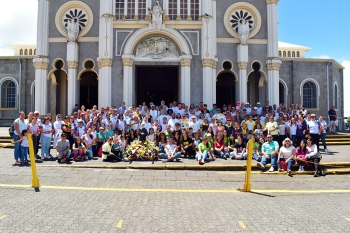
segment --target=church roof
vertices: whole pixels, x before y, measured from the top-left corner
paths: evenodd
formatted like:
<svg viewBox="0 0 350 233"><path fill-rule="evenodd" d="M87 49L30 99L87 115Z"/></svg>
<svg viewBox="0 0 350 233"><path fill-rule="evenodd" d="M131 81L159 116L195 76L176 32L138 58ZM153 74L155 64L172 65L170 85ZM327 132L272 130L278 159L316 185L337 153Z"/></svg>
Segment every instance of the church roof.
<svg viewBox="0 0 350 233"><path fill-rule="evenodd" d="M312 48L304 46L288 43L279 41L278 44L278 48L281 49L288 49L299 50L308 51L312 49Z"/></svg>

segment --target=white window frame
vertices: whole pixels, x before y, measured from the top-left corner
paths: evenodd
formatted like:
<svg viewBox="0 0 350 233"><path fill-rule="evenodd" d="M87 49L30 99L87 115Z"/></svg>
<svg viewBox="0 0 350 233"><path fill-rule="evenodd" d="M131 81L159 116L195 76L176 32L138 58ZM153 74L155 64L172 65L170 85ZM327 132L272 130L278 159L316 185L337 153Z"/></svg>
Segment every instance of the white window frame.
<svg viewBox="0 0 350 233"><path fill-rule="evenodd" d="M320 92L320 88L319 84L316 80L311 78L308 78L304 80L303 81L300 85L300 93L301 101L300 101L302 105L304 105L303 100L303 88L305 83L309 82L313 82L315 84L317 93L316 94L316 108L310 108L314 110L317 109L319 109L319 102Z"/></svg>
<svg viewBox="0 0 350 233"><path fill-rule="evenodd" d="M5 110L13 110L18 109L18 88L19 86L17 80L11 77L6 77L1 80L0 81L0 109ZM15 103L15 108L6 108L2 106L2 86L5 81L10 81L14 82L16 87L16 91L15 96L16 94Z"/></svg>

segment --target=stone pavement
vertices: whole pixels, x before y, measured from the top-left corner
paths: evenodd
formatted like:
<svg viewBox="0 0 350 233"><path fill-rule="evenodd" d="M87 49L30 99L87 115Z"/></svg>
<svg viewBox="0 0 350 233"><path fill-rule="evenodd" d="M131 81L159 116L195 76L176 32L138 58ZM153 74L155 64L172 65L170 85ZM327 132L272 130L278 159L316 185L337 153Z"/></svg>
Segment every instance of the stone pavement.
<svg viewBox="0 0 350 233"><path fill-rule="evenodd" d="M34 192L31 187L31 169L27 167L8 166L8 164L0 163L0 232L145 232L311 232L348 232L350 225L350 188L349 175L329 176L316 178L302 175L293 177L252 175L252 193L242 193L235 190L244 187L244 173L240 172L168 170L100 169L87 169L52 167L38 167L38 175L41 183L40 192Z"/></svg>

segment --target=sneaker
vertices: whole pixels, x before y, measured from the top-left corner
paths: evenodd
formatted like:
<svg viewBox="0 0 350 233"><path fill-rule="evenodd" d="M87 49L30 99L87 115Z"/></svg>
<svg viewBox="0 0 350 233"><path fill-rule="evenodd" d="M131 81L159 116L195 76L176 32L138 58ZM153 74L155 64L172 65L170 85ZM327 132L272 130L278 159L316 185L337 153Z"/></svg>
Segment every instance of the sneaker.
<svg viewBox="0 0 350 233"><path fill-rule="evenodd" d="M291 170L288 170L287 173L288 176L293 176L291 174Z"/></svg>
<svg viewBox="0 0 350 233"><path fill-rule="evenodd" d="M268 171L271 172L275 171L274 170L274 167L272 165Z"/></svg>
<svg viewBox="0 0 350 233"><path fill-rule="evenodd" d="M280 168L279 170L278 168L278 172L284 172L284 169ZM270 169L271 169L271 168L270 167Z"/></svg>
<svg viewBox="0 0 350 233"><path fill-rule="evenodd" d="M41 160L44 160L45 159L44 155L41 155Z"/></svg>
<svg viewBox="0 0 350 233"><path fill-rule="evenodd" d="M261 169L265 169L265 166L259 162L258 161L257 166Z"/></svg>
<svg viewBox="0 0 350 233"><path fill-rule="evenodd" d="M328 149L324 149L324 150L327 154L329 152Z"/></svg>
<svg viewBox="0 0 350 233"><path fill-rule="evenodd" d="M165 163L169 161L167 159L163 159L162 162Z"/></svg>

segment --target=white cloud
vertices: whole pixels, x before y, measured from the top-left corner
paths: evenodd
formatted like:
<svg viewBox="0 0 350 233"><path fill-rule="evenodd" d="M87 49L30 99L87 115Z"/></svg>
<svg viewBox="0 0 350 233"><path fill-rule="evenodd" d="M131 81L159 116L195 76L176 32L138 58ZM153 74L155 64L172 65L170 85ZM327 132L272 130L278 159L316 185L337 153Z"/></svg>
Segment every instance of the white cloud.
<svg viewBox="0 0 350 233"><path fill-rule="evenodd" d="M37 27L38 0L12 0L10 1L2 1L2 6L0 9L0 56L12 55L14 54L9 54L9 50L6 45L27 41L36 41Z"/></svg>
<svg viewBox="0 0 350 233"><path fill-rule="evenodd" d="M314 57L312 58L319 59L332 59L330 56L326 55L319 55L321 56Z"/></svg>
<svg viewBox="0 0 350 233"><path fill-rule="evenodd" d="M344 102L344 112L345 116L350 116L350 93L347 89L348 86L349 88L350 82L350 60L344 60L341 65L345 67L343 81Z"/></svg>

